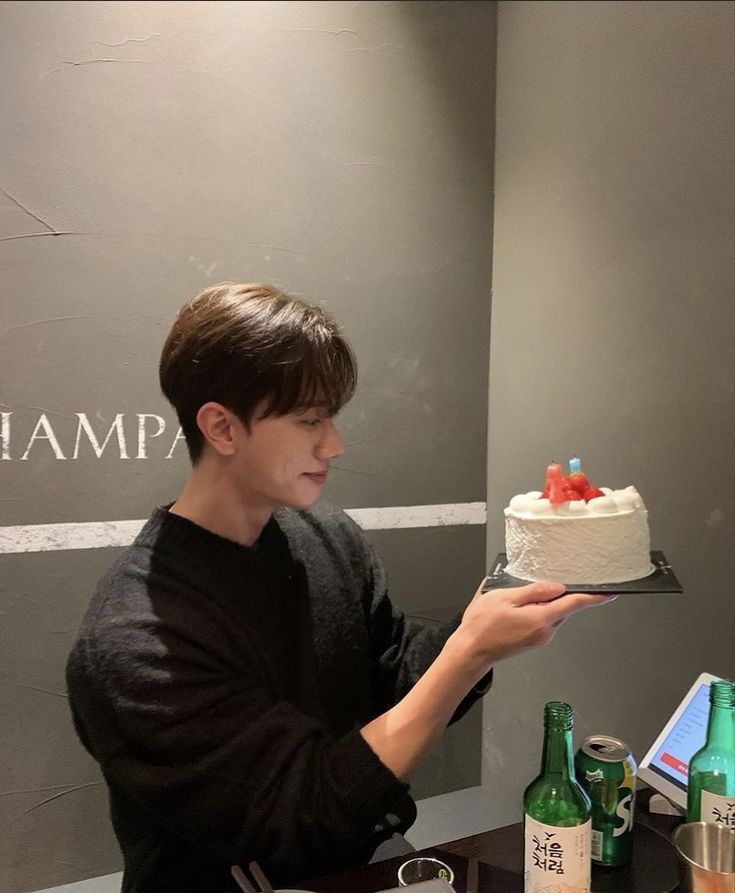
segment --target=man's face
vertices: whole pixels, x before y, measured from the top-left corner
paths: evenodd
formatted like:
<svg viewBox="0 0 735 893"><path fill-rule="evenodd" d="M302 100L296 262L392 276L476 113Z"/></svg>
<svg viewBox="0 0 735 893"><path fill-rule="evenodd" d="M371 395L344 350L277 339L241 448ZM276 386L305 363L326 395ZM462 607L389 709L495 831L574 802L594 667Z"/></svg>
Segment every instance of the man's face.
<svg viewBox="0 0 735 893"><path fill-rule="evenodd" d="M232 458L238 489L243 503L254 508L272 509L279 506L305 508L315 503L319 498L329 470L330 461L343 452L344 444L331 418L323 408L312 407L305 410L284 415L261 418L255 413L249 432L239 420L235 422L236 450Z"/></svg>

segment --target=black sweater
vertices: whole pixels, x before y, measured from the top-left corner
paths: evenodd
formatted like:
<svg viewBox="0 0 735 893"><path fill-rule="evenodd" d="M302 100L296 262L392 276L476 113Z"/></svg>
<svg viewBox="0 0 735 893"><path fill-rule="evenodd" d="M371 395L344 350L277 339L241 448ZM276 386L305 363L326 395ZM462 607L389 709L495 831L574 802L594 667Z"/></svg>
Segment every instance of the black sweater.
<svg viewBox="0 0 735 893"><path fill-rule="evenodd" d="M383 571L358 527L343 513L322 505L308 511L279 510L264 530L256 548L241 547L161 508L156 510L134 542L99 583L68 662L67 676L73 717L82 742L100 764L110 790L112 820L125 860L123 893L223 893L237 890L229 866L257 859L276 884L295 882L366 861L376 844L375 827L388 812L406 817L402 831L416 814L406 786L385 767L357 730L402 698L434 659L459 621L427 630L407 621L388 599ZM474 693L464 701L455 718L473 703Z"/></svg>

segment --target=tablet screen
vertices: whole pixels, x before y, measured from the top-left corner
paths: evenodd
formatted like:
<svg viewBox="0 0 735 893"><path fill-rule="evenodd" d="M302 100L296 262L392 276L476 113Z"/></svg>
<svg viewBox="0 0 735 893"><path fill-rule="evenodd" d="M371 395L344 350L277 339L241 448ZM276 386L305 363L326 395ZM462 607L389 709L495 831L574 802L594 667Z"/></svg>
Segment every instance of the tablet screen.
<svg viewBox="0 0 735 893"><path fill-rule="evenodd" d="M709 690L711 681L720 678L704 672L695 681L641 762L639 773L641 779L681 808L686 809L688 766L692 756L705 744L709 712Z"/></svg>

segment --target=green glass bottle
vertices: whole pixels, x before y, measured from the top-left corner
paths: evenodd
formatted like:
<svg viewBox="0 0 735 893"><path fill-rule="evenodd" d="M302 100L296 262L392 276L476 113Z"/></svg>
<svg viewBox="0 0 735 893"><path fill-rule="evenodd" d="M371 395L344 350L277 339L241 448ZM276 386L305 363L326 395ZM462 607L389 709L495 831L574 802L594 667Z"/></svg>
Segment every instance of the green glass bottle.
<svg viewBox="0 0 735 893"><path fill-rule="evenodd" d="M572 734L573 722L572 708L567 704L559 702L548 702L544 710L544 736L541 772L527 787L523 795L524 818L524 893L542 893L548 889L556 889L562 882L567 885L559 888L573 890L577 893L589 893L591 874L591 803L589 797L576 780L574 767Z"/></svg>
<svg viewBox="0 0 735 893"><path fill-rule="evenodd" d="M735 683L724 680L711 682L709 696L710 706L706 742L691 758L688 769L687 822L702 821L722 824L735 830Z"/></svg>

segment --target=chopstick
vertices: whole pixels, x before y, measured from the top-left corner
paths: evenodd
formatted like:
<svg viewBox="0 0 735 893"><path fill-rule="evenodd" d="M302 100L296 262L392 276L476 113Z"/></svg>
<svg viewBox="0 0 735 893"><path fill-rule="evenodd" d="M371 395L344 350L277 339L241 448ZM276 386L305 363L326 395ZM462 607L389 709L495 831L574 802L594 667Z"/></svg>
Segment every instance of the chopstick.
<svg viewBox="0 0 735 893"><path fill-rule="evenodd" d="M249 869L254 878L260 885L261 889L261 893L276 893L257 862L254 861L249 863Z"/></svg>
<svg viewBox="0 0 735 893"><path fill-rule="evenodd" d="M243 893L275 893L275 891L257 862L254 861L249 863L248 868L252 876L259 886L257 890L251 883L243 871L239 866L235 865L231 866L231 874L240 887Z"/></svg>
<svg viewBox="0 0 735 893"><path fill-rule="evenodd" d="M233 877L238 884L243 893L258 893L250 883L242 870L239 866L235 865L231 867L231 873Z"/></svg>

